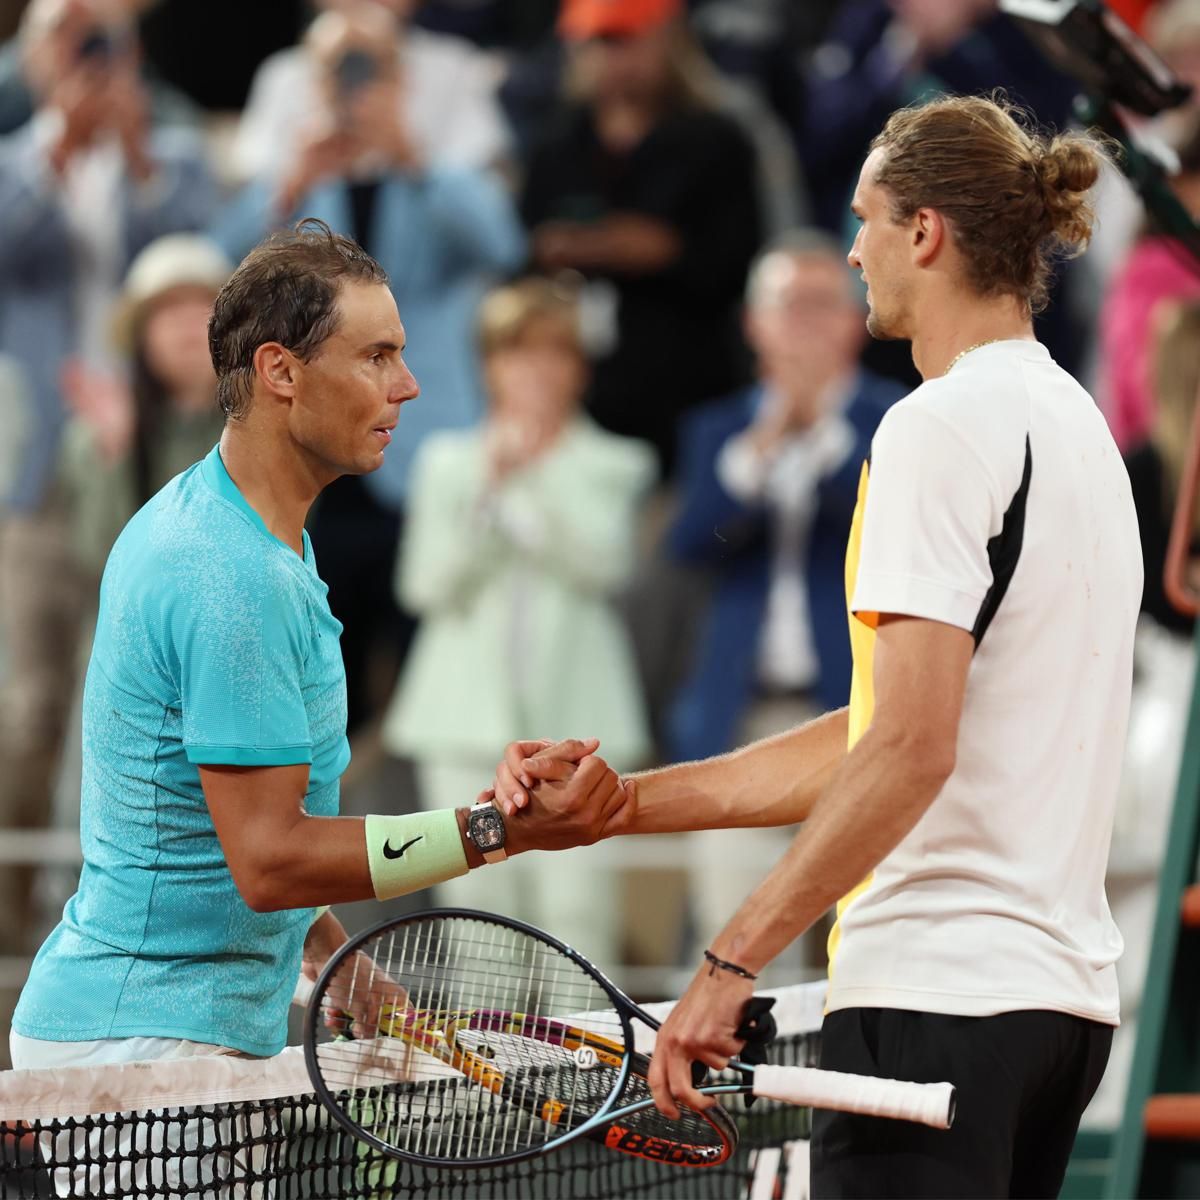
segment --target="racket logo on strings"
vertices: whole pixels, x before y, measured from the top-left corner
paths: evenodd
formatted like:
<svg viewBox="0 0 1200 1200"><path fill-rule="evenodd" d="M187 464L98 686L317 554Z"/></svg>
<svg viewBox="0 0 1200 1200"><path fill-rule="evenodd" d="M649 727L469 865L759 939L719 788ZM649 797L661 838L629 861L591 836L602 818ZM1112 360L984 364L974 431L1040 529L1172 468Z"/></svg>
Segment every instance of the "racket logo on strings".
<svg viewBox="0 0 1200 1200"><path fill-rule="evenodd" d="M599 1058L595 1049L586 1045L581 1045L574 1050L573 1055L577 1067L582 1070L592 1069L599 1064Z"/></svg>

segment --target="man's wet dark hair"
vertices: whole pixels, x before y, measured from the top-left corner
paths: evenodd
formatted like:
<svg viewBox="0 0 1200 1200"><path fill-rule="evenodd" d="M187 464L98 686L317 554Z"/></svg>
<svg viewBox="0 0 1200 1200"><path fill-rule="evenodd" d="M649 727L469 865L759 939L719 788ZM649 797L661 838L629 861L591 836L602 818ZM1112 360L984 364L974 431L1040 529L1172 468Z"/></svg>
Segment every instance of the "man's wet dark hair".
<svg viewBox="0 0 1200 1200"><path fill-rule="evenodd" d="M244 416L252 394L255 351L266 342L277 342L307 363L339 326L338 295L345 282L388 285L388 276L381 266L353 240L334 233L325 222L309 217L288 231L277 233L258 245L241 263L217 296L208 328L209 348L217 378L217 400L228 420Z"/></svg>

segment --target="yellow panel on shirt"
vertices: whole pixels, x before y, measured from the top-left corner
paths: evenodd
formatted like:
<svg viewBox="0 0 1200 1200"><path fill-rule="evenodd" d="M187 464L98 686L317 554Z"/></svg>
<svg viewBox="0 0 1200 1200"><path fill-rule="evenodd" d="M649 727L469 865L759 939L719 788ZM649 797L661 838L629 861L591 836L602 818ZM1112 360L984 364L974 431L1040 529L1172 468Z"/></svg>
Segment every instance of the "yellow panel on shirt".
<svg viewBox="0 0 1200 1200"><path fill-rule="evenodd" d="M873 613L854 614L850 609L857 579L862 536L862 527L869 482L869 462L864 462L860 476L858 495L848 542L845 566L846 598L853 667L848 719L848 749L852 749L870 725L874 709L873 662L878 616ZM846 906L869 886L872 876L868 875L861 883L839 901L837 907L838 920L830 931L827 947L831 977L840 938L840 921Z"/></svg>

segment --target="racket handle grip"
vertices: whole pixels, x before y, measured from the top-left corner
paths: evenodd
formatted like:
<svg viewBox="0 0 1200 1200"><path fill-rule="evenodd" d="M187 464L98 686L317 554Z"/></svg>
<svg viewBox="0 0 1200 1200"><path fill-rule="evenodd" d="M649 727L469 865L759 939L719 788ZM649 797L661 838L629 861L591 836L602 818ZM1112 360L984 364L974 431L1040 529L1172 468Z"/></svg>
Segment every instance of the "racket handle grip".
<svg viewBox="0 0 1200 1200"><path fill-rule="evenodd" d="M802 1067L761 1065L754 1068L753 1095L793 1104L917 1122L941 1129L951 1128L955 1111L955 1088L949 1083L915 1083Z"/></svg>

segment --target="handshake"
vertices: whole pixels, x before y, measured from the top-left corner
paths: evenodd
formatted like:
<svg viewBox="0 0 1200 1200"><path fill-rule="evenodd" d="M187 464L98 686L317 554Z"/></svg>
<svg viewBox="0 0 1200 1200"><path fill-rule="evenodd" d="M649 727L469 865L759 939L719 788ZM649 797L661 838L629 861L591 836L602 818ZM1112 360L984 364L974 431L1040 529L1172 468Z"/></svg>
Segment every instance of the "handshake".
<svg viewBox="0 0 1200 1200"><path fill-rule="evenodd" d="M622 780L610 766L595 753L600 743L595 739L568 739L555 743L545 740L510 742L490 787L480 795L479 802L491 801L506 819L506 847L510 855L528 850L561 850L636 831L637 785L633 780Z"/></svg>

